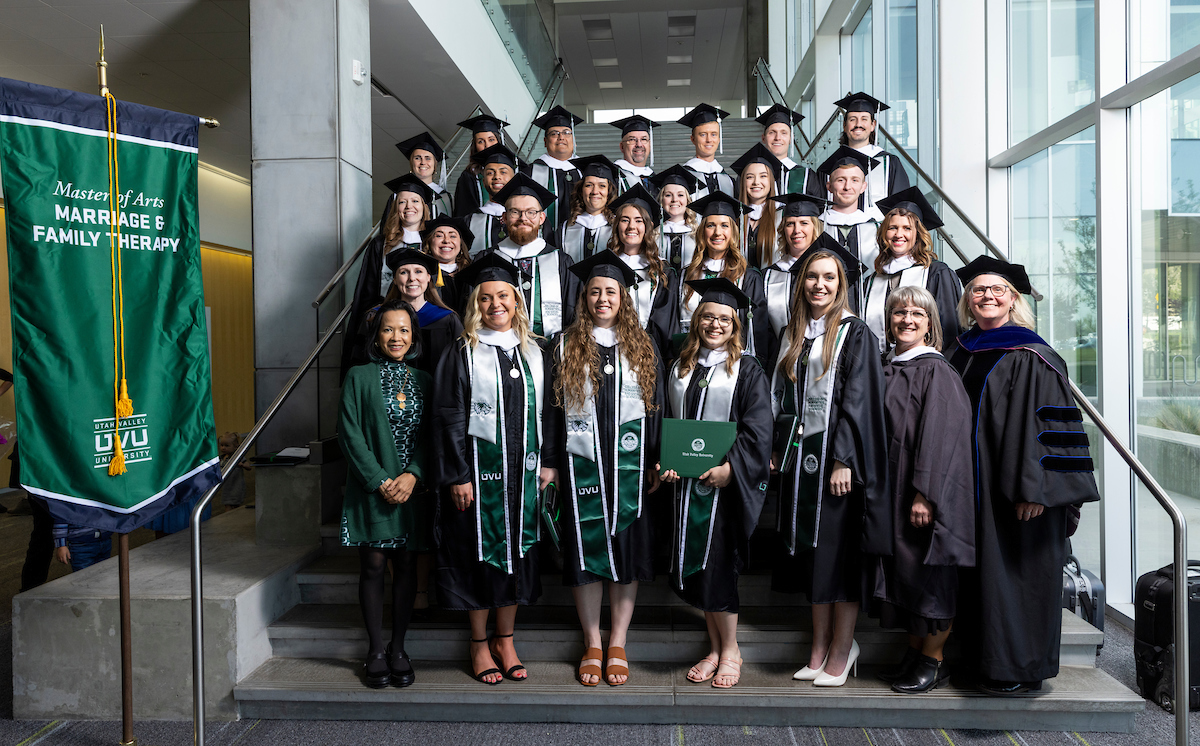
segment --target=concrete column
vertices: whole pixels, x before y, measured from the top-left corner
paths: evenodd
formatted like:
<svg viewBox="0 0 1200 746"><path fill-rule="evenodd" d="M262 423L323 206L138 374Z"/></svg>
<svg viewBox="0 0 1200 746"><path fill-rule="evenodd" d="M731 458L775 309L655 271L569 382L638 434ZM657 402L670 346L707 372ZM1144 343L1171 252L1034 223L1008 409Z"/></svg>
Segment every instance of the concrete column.
<svg viewBox="0 0 1200 746"><path fill-rule="evenodd" d="M320 322L310 302L371 227L371 137L369 0L251 0L252 147L255 322L256 412L260 416L315 343L320 333L347 300L349 291L327 299ZM336 339L316 370L309 373L259 442L259 452L306 443L333 430L337 404L337 358L341 341ZM361 84L353 80L356 61L362 70Z"/></svg>
<svg viewBox="0 0 1200 746"><path fill-rule="evenodd" d="M771 104L769 100L760 101L758 95L758 80L753 71L758 58L768 59L769 54L768 41L768 0L747 0L745 5L746 11L745 58L746 102L748 118L757 115L756 106Z"/></svg>

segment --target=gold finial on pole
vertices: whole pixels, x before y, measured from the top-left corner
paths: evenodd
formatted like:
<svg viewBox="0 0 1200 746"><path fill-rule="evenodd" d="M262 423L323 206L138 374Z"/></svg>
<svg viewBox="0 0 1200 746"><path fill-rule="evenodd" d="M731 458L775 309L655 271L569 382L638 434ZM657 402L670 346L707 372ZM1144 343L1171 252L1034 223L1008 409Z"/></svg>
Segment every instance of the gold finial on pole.
<svg viewBox="0 0 1200 746"><path fill-rule="evenodd" d="M99 95L103 96L108 93L107 78L107 63L105 59L105 49L104 42L103 25L101 25L99 47L99 60L96 64L98 73L98 81Z"/></svg>

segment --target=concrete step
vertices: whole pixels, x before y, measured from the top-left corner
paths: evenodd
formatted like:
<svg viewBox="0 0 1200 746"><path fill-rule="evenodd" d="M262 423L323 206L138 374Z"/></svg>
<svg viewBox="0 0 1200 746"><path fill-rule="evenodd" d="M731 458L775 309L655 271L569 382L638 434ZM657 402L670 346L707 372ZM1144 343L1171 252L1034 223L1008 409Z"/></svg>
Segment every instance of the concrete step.
<svg viewBox="0 0 1200 746"><path fill-rule="evenodd" d="M357 658L367 655L367 640L358 604L300 604L281 616L268 629L273 655L282 658ZM702 612L687 606L656 606L638 603L626 648L632 659L680 664L694 662L708 652L708 639ZM744 661L757 662L800 661L807 656L811 640L811 618L807 609L794 607L743 606L739 615L738 637ZM568 661L582 654L578 619L573 607L539 605L520 609L518 620L519 647L524 661ZM422 619L411 623L405 646L411 656L425 660L452 661L464 657L468 635L465 613L430 609ZM864 663L889 664L896 662L905 649L906 634L901 631L880 629L876 621L860 615L856 636ZM1104 635L1075 616L1064 612L1060 653L1062 664L1093 666ZM602 619L602 628L609 629L607 606ZM385 611L385 627L390 627L390 615Z"/></svg>
<svg viewBox="0 0 1200 746"><path fill-rule="evenodd" d="M745 663L739 686L728 691L686 681L687 664L645 662L632 653L630 683L620 687L582 688L574 679L574 662L525 660L530 680L490 686L472 680L463 658L453 662L415 659L416 684L403 689L368 690L360 681L361 658L271 659L236 686L234 694L242 718L353 720L395 720L497 722L663 723L1022 730L1133 732L1135 715L1144 709L1144 701L1101 670L1089 667L1063 666L1058 677L1045 683L1041 693L994 699L954 685L921 695L899 695L875 678L875 668L864 664L843 688L820 688L790 679L794 666L789 662Z"/></svg>

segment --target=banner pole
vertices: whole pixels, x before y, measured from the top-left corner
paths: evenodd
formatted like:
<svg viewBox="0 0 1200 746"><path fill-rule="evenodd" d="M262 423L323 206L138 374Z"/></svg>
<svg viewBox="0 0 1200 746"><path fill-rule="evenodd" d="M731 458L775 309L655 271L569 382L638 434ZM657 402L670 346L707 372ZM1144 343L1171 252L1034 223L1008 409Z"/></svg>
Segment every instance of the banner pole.
<svg viewBox="0 0 1200 746"><path fill-rule="evenodd" d="M122 706L122 739L119 746L137 746L137 739L133 734L133 686L131 636L129 557L129 535L121 532L118 536L120 613L121 635L121 684Z"/></svg>

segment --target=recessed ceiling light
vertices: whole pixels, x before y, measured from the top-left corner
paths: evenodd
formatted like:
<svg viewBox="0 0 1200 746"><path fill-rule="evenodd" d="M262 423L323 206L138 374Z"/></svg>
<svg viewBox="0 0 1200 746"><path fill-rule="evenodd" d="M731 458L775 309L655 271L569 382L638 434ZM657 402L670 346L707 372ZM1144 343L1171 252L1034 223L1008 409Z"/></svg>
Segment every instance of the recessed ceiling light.
<svg viewBox="0 0 1200 746"><path fill-rule="evenodd" d="M695 35L695 29L696 15L668 17L668 37L686 37Z"/></svg>
<svg viewBox="0 0 1200 746"><path fill-rule="evenodd" d="M593 58L592 61L594 67L614 67L618 65L618 58Z"/></svg>
<svg viewBox="0 0 1200 746"><path fill-rule="evenodd" d="M681 87L690 86L691 82L690 77L685 79L668 79L666 83L668 87Z"/></svg>
<svg viewBox="0 0 1200 746"><path fill-rule="evenodd" d="M610 21L607 19L596 19L592 20L584 20L583 25L586 38L591 41L608 40L613 40L613 34Z"/></svg>
<svg viewBox="0 0 1200 746"><path fill-rule="evenodd" d="M693 61L693 55L667 55L667 64L691 64Z"/></svg>
<svg viewBox="0 0 1200 746"><path fill-rule="evenodd" d="M619 89L623 87L621 81L602 81L598 83L599 89Z"/></svg>

